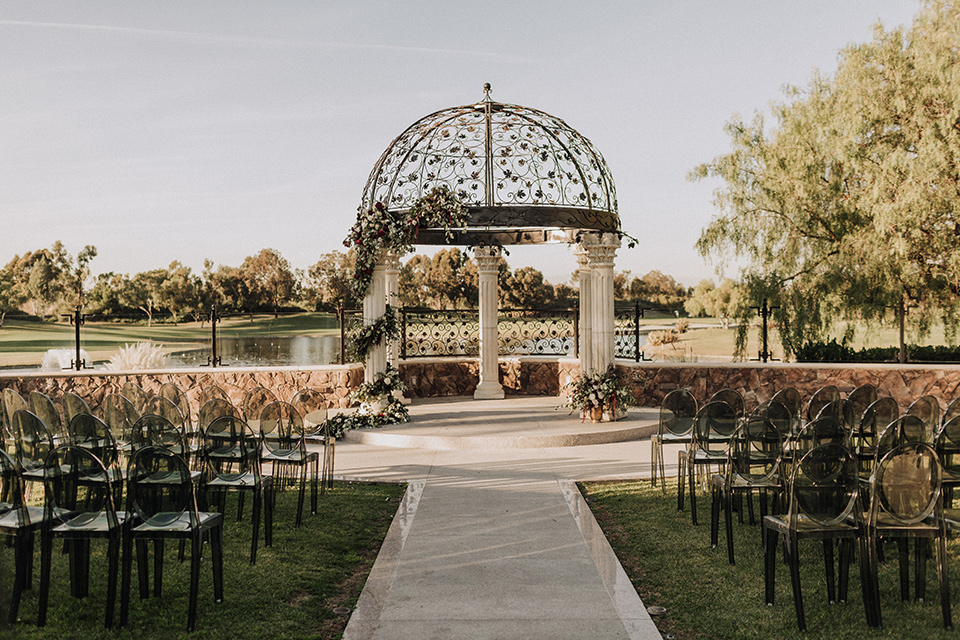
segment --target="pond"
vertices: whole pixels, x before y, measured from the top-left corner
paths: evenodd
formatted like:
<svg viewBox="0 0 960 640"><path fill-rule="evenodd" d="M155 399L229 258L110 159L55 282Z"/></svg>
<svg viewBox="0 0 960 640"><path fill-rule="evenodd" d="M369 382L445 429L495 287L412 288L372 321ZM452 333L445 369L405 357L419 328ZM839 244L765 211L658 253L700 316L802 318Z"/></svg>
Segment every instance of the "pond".
<svg viewBox="0 0 960 640"><path fill-rule="evenodd" d="M331 364L337 363L339 348L339 336L335 335L320 336L273 337L257 338L218 338L218 353L222 366L307 366ZM172 353L170 357L170 367L195 367L207 365L211 354L209 344L204 344L196 349Z"/></svg>

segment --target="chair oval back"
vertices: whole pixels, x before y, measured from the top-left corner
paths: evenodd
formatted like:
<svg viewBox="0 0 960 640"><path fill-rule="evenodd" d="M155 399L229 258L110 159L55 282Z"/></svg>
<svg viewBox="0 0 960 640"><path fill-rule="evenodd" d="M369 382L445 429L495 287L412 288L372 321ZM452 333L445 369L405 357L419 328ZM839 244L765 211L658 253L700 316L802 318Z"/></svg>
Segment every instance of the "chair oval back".
<svg viewBox="0 0 960 640"><path fill-rule="evenodd" d="M878 463L873 491L874 503L871 514L875 522L878 512L885 513L901 524L915 524L927 519L932 515L940 497L941 485L941 469L935 452L929 444L914 442L899 445L885 455Z"/></svg>
<svg viewBox="0 0 960 640"><path fill-rule="evenodd" d="M259 472L259 442L257 435L245 421L235 415L223 415L214 419L208 426L203 435L203 447L202 452L208 468L222 476L220 465L226 463L239 465L241 474L253 467Z"/></svg>
<svg viewBox="0 0 960 640"><path fill-rule="evenodd" d="M786 387L777 391L770 400L773 401L779 401L789 409L795 421L799 422L802 414L802 399L798 389L791 387Z"/></svg>
<svg viewBox="0 0 960 640"><path fill-rule="evenodd" d="M857 421L854 416L852 405L846 399L837 399L823 406L816 418L828 416L835 418L843 428L851 433L855 430L855 425Z"/></svg>
<svg viewBox="0 0 960 640"><path fill-rule="evenodd" d="M859 425L856 434L858 451L874 450L880 435L888 426L899 418L899 406L892 397L883 397L878 399L865 409L859 421Z"/></svg>
<svg viewBox="0 0 960 640"><path fill-rule="evenodd" d="M938 433L935 443L935 448L939 457L945 478L954 482L960 478L960 416L956 416L946 422Z"/></svg>
<svg viewBox="0 0 960 640"><path fill-rule="evenodd" d="M53 438L43 421L36 415L24 409L14 411L12 423L14 438L16 459L20 469L24 472L31 472L43 469L50 452L55 448Z"/></svg>
<svg viewBox="0 0 960 640"><path fill-rule="evenodd" d="M46 490L45 517L56 526L68 530L87 531L98 522L104 522L111 530L119 525L110 478L106 464L90 449L73 445L61 445L53 450L47 458L46 466L50 470L45 479Z"/></svg>
<svg viewBox="0 0 960 640"><path fill-rule="evenodd" d="M146 414L137 420L132 429L131 450L136 451L145 447L154 446L162 447L182 456L186 453L184 446L184 435L182 429L163 416L152 414Z"/></svg>
<svg viewBox="0 0 960 640"><path fill-rule="evenodd" d="M278 401L266 405L261 413L260 420L260 434L264 447L274 454L279 455L297 450L301 450L305 433L303 418L298 409L290 403Z"/></svg>
<svg viewBox="0 0 960 640"><path fill-rule="evenodd" d="M790 480L791 501L789 510L793 524L803 515L822 527L831 527L844 521L854 512L859 496L859 476L856 461L848 449L834 442L817 445L805 453L794 467Z"/></svg>
<svg viewBox="0 0 960 640"><path fill-rule="evenodd" d="M327 404L325 396L321 392L314 389L306 388L298 391L289 402L299 410L304 419L305 424L309 427L315 428L323 424L327 417Z"/></svg>
<svg viewBox="0 0 960 640"><path fill-rule="evenodd" d="M660 433L668 433L679 436L691 434L698 410L696 399L690 390L682 388L669 392L663 399L660 406L659 423Z"/></svg>
<svg viewBox="0 0 960 640"><path fill-rule="evenodd" d="M263 387L255 387L247 392L244 397L241 406L242 411L244 418L247 422L254 420L259 420L261 412L266 405L279 400L272 391Z"/></svg>
<svg viewBox="0 0 960 640"><path fill-rule="evenodd" d="M840 399L840 393L837 387L832 385L827 385L817 390L810 399L807 404L805 414L808 421L813 421L823 408L829 403Z"/></svg>
<svg viewBox="0 0 960 640"><path fill-rule="evenodd" d="M876 460L878 461L895 448L908 443L923 443L932 444L932 440L927 440L926 427L918 416L905 415L890 424L879 436L877 444Z"/></svg>
<svg viewBox="0 0 960 640"><path fill-rule="evenodd" d="M836 418L831 415L827 415L818 418L804 426L791 442L791 451L795 460L814 449L825 444L834 444L849 450L850 440L850 434Z"/></svg>
<svg viewBox="0 0 960 640"><path fill-rule="evenodd" d="M70 440L70 445L91 451L104 466L110 467L116 464L118 454L116 442L111 431L103 421L88 413L79 413L69 422L68 429Z"/></svg>
<svg viewBox="0 0 960 640"><path fill-rule="evenodd" d="M76 416L83 414L93 414L87 402L78 395L70 392L67 392L62 395L61 401L65 421L69 424Z"/></svg>
<svg viewBox="0 0 960 640"><path fill-rule="evenodd" d="M241 417L239 411L229 400L217 398L214 398L203 404L198 414L198 425L201 432L205 431L213 420L222 416L230 416Z"/></svg>
<svg viewBox="0 0 960 640"><path fill-rule="evenodd" d="M786 440L791 434L794 422L793 417L788 407L779 401L775 400L770 400L761 404L751 413L750 417L765 419L774 425L780 432L782 440Z"/></svg>
<svg viewBox="0 0 960 640"><path fill-rule="evenodd" d="M185 432L185 419L182 413L175 403L166 397L158 396L152 396L147 402L142 413L144 415L154 415L161 416L173 424L179 429Z"/></svg>
<svg viewBox="0 0 960 640"><path fill-rule="evenodd" d="M18 465L12 456L0 450L0 530L3 524L13 525L19 528L28 526L31 524L28 510L25 503L24 482Z"/></svg>
<svg viewBox="0 0 960 640"><path fill-rule="evenodd" d="M138 385L134 382L128 381L123 386L121 390L121 395L122 395L132 402L138 413L142 415L144 407L150 396Z"/></svg>
<svg viewBox="0 0 960 640"><path fill-rule="evenodd" d="M932 443L934 436L940 425L940 416L941 410L939 402L933 395L925 395L915 400L907 409L904 414L918 417L923 421L925 428L929 433L929 437L926 441Z"/></svg>
<svg viewBox="0 0 960 640"><path fill-rule="evenodd" d="M855 420L854 429L859 425L859 421L866 409L878 399L878 390L873 384L865 384L857 387L850 392L846 399L851 406Z"/></svg>
<svg viewBox="0 0 960 640"><path fill-rule="evenodd" d="M181 523L194 527L198 526L197 505L190 470L182 457L162 446L146 446L135 451L128 466L127 484L129 509L151 527L166 528ZM185 515L190 518L186 521L182 521Z"/></svg>
<svg viewBox="0 0 960 640"><path fill-rule="evenodd" d="M227 393L221 388L215 385L209 385L202 388L199 397L199 405L202 406L211 399L221 399L232 403Z"/></svg>
<svg viewBox="0 0 960 640"><path fill-rule="evenodd" d="M181 413L185 432L190 432L192 423L190 404L186 393L178 386L171 382L166 382L161 386L157 395L171 401Z"/></svg>
<svg viewBox="0 0 960 640"><path fill-rule="evenodd" d="M727 402L734 410L737 416L745 416L745 402L741 393L735 389L729 388L722 388L713 394L707 403L718 401Z"/></svg>
<svg viewBox="0 0 960 640"><path fill-rule="evenodd" d="M738 424L738 416L733 408L726 401L713 401L708 403L701 407L694 422L693 436L693 446L702 450L718 452L725 451L730 438L733 434Z"/></svg>
<svg viewBox="0 0 960 640"><path fill-rule="evenodd" d="M942 417L942 421L944 424L955 417L960 416L960 396L951 401L944 412Z"/></svg>
<svg viewBox="0 0 960 640"><path fill-rule="evenodd" d="M13 424L13 416L16 411L21 410L30 410L29 405L19 393L13 389L5 388L2 393L3 415L3 423L9 431ZM10 433L12 436L12 429Z"/></svg>
<svg viewBox="0 0 960 640"><path fill-rule="evenodd" d="M780 428L765 418L752 416L736 430L730 441L728 460L731 472L728 479L738 476L750 482L755 482L772 478L778 471L780 458L783 448L783 434Z"/></svg>
<svg viewBox="0 0 960 640"><path fill-rule="evenodd" d="M131 442L133 425L139 419L140 415L133 403L124 395L115 393L106 395L100 407L101 418L108 427L119 445L124 446Z"/></svg>
<svg viewBox="0 0 960 640"><path fill-rule="evenodd" d="M46 395L38 391L31 391L29 395L30 410L44 422L56 443L64 443L68 440L68 436L65 422L62 418L58 405Z"/></svg>

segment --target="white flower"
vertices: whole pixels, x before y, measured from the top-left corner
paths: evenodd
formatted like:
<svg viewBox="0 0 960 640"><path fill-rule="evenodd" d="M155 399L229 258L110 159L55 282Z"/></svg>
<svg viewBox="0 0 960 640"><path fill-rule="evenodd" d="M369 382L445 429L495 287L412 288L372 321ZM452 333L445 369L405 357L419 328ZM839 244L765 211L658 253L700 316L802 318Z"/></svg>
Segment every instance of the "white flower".
<svg viewBox="0 0 960 640"><path fill-rule="evenodd" d="M382 381L387 385L391 385L391 378L387 377Z"/></svg>

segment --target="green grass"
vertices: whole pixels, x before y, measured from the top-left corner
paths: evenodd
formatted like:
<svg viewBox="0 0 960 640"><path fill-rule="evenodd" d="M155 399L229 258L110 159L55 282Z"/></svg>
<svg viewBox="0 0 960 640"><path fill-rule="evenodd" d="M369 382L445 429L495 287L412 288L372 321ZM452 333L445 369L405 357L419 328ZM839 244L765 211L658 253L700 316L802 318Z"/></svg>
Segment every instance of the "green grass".
<svg viewBox="0 0 960 640"><path fill-rule="evenodd" d="M81 329L81 347L87 351L94 360L104 360L125 345L143 341L160 342L168 352L210 341L211 331L209 323L183 322L176 325L155 323L149 328L146 324L102 322L86 322ZM75 348L75 328L67 323L41 323L7 319L0 330L0 367L39 365L45 351L56 348ZM218 325L218 336L231 338L312 336L337 334L339 330L336 317L330 314L314 313L284 314L275 319L272 315L254 315L252 322L249 316L229 318Z"/></svg>
<svg viewBox="0 0 960 640"><path fill-rule="evenodd" d="M309 515L309 494L302 527L294 528L297 491L289 489L278 494L272 548L259 547L256 566L249 565L251 500L246 501L244 522L236 522L236 497L227 500L224 537L224 601L219 605L214 602L209 548L205 548L200 582L197 631L186 634L189 561L177 563L177 542L166 543L162 597L139 600L134 560L129 623L124 630L104 628L106 582L104 541L93 541L89 598L79 601L70 596L67 558L61 554L59 540L55 542L47 626L36 628L40 569L38 540L36 544L34 589L26 593L20 609L20 623L11 629L0 626L0 637L65 639L78 638L188 638L196 639L339 638L349 618L332 612L333 607L353 607L405 489L398 485L337 483L333 491L321 496L317 515ZM12 549L0 547L4 569L12 565ZM12 576L4 571L1 580L12 581ZM4 584L0 593L9 593L10 585ZM119 622L119 600L115 624Z"/></svg>
<svg viewBox="0 0 960 640"><path fill-rule="evenodd" d="M688 502L684 513L676 511L676 483L668 484L667 496L646 482L585 483L582 488L584 495L646 607L657 605L667 608L666 615L655 618L661 633L687 639L789 639L812 638L849 639L954 638L956 633L943 630L934 558L927 563L926 603L900 602L896 546L885 545L886 561L880 565L881 602L884 628L869 632L865 619L857 563L851 566L848 603L827 605L821 544L807 540L800 544L801 578L808 632L798 632L788 571L778 553L775 605L768 608L764 602L763 558L759 525L738 524L734 515L735 565L728 564L722 517L719 547L710 549L709 500L698 494L699 526L692 526ZM949 567L957 577L960 542L954 540L949 543ZM955 582L952 592L954 616L960 614L960 591Z"/></svg>

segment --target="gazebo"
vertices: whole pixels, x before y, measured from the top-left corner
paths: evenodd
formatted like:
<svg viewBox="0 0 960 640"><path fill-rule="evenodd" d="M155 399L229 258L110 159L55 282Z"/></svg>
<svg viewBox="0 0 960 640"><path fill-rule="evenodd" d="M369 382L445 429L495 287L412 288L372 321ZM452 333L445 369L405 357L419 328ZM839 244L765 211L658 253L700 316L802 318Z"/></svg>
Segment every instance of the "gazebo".
<svg viewBox="0 0 960 640"><path fill-rule="evenodd" d="M421 118L396 137L377 161L364 188L362 211L381 203L389 213L401 214L438 185L447 185L468 212L463 229L419 228L415 244L472 246L479 268L480 379L475 394L476 399L496 399L505 396L499 381L498 344L498 266L502 245L568 243L574 246L579 268L581 372L604 371L614 361L614 258L622 236L613 179L605 160L590 141L557 117L535 109L492 101L490 84L484 84L484 99L477 103L444 109ZM388 251L376 264L363 306L364 324L371 324L384 313L386 304L396 297L400 256ZM381 344L370 351L365 364L365 377L369 383L388 363L387 345ZM397 360L395 344L388 359Z"/></svg>

